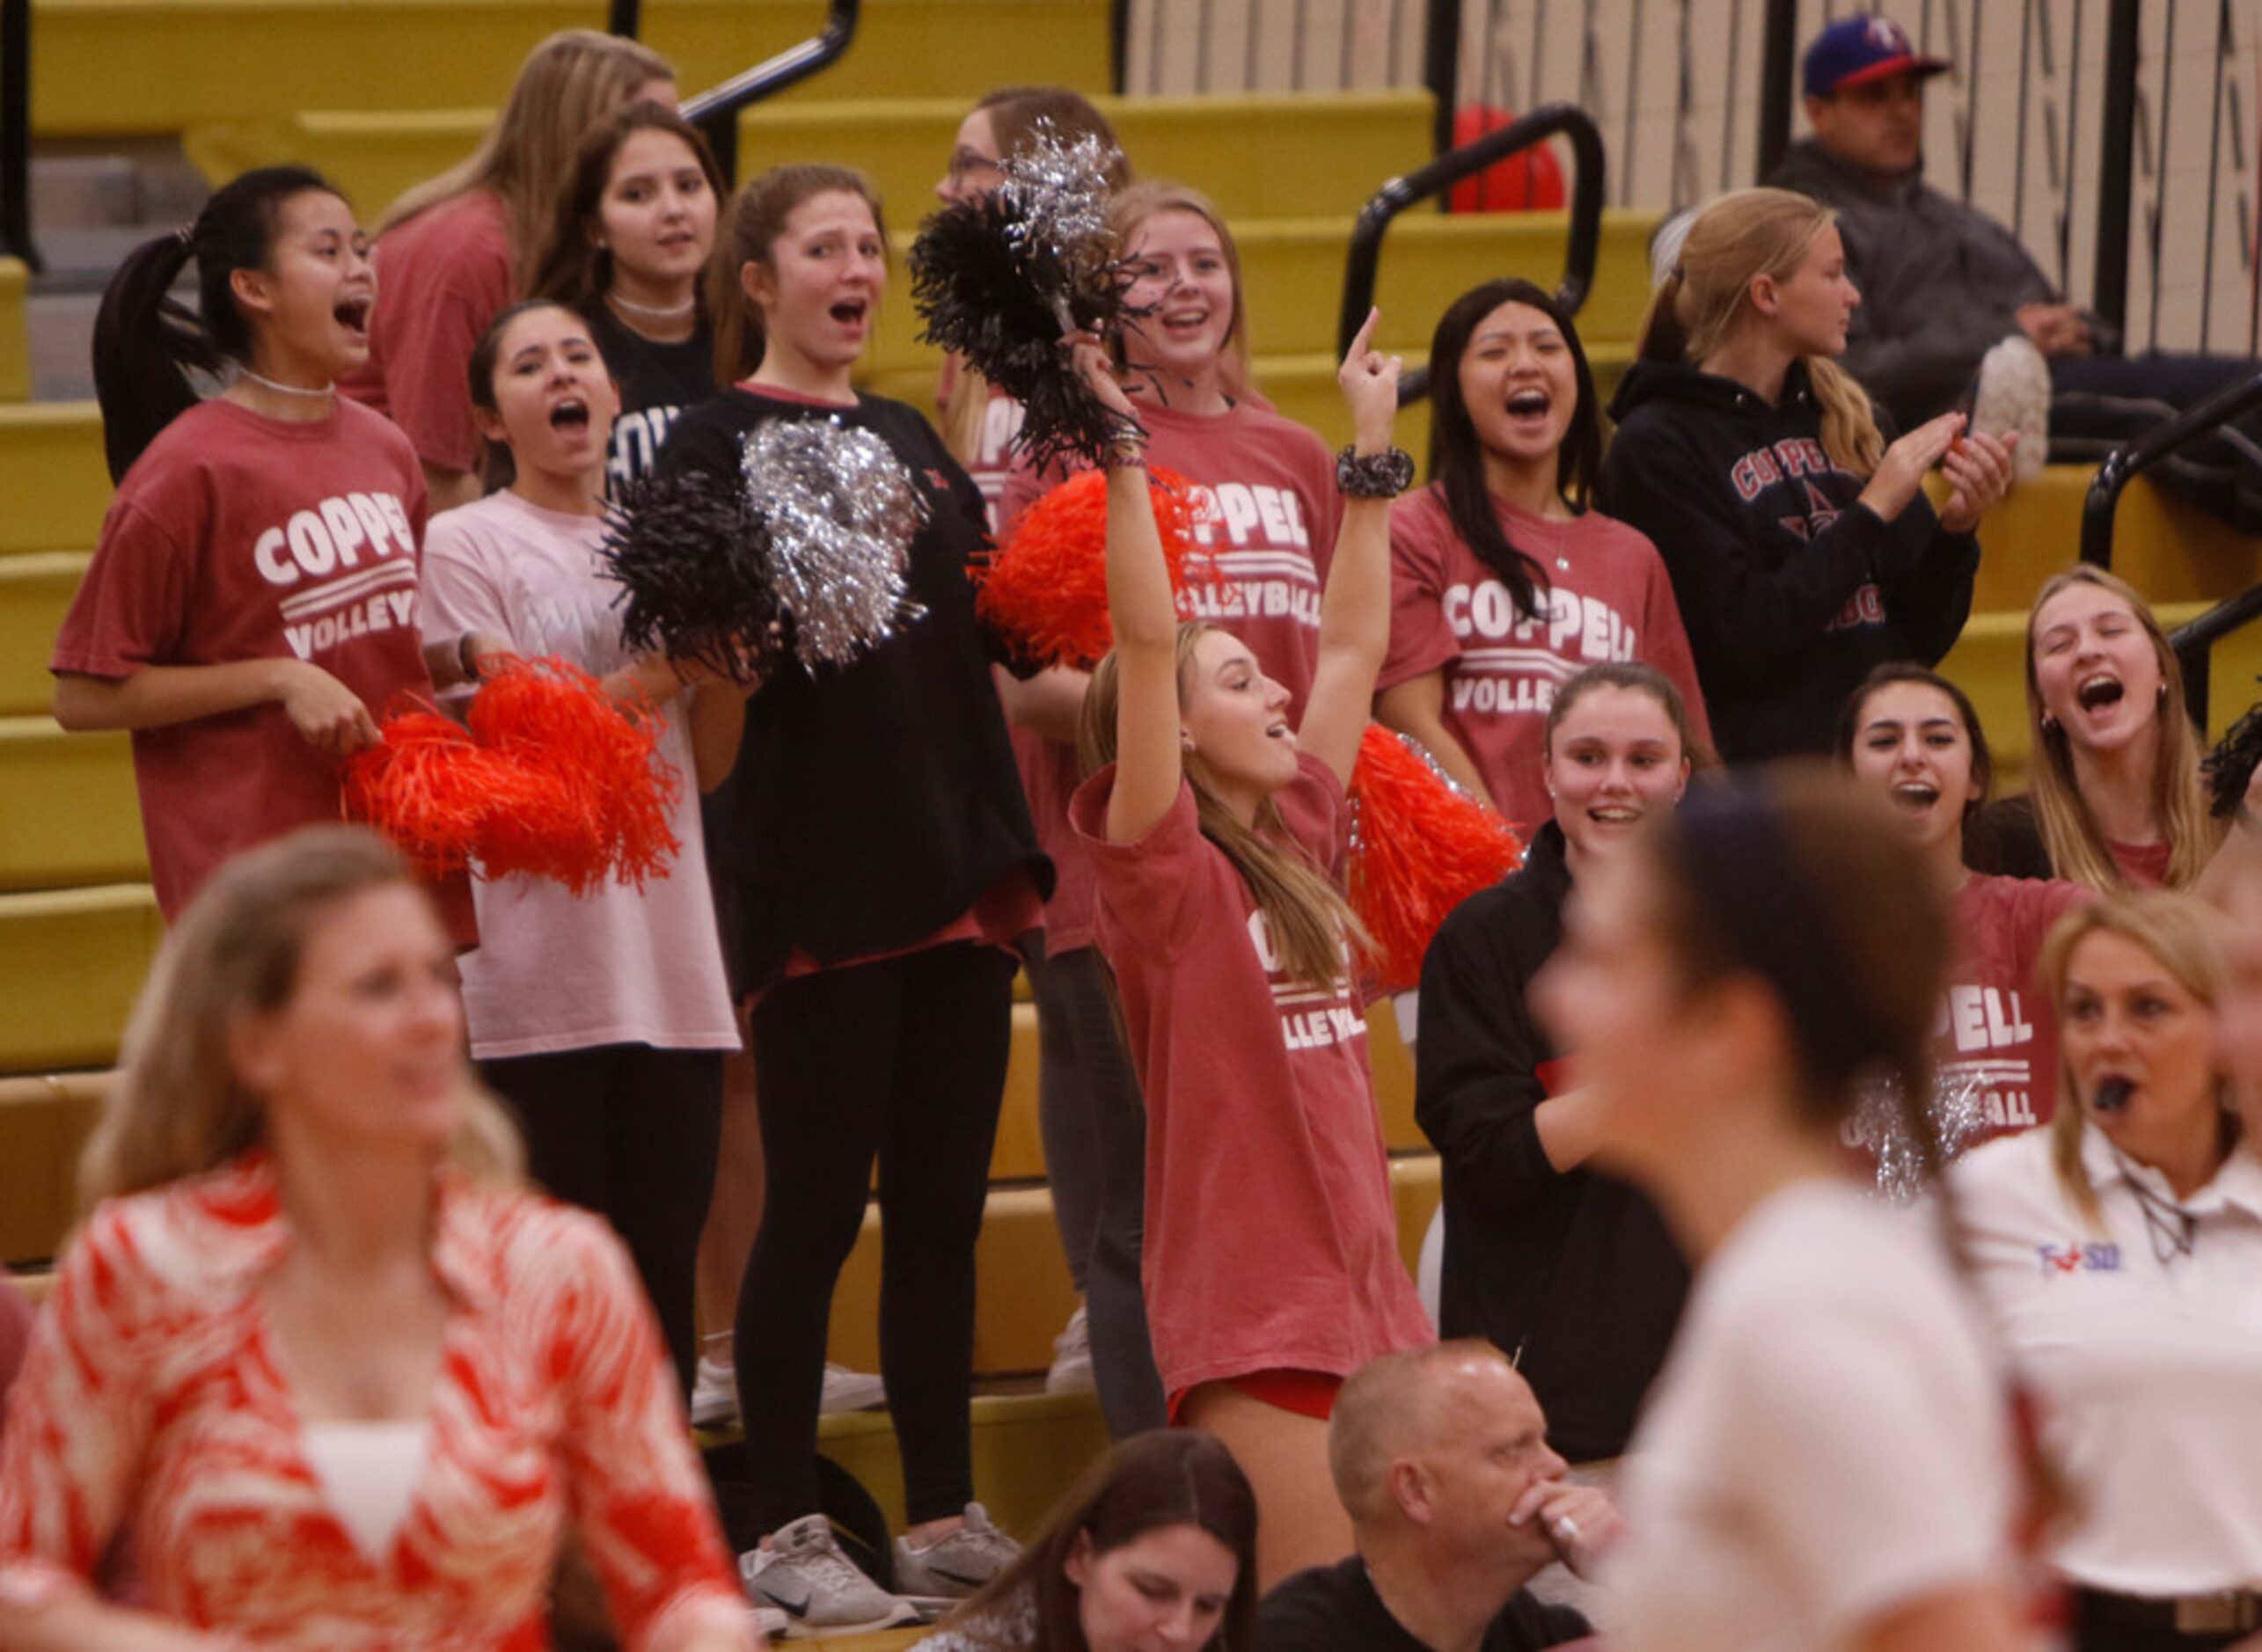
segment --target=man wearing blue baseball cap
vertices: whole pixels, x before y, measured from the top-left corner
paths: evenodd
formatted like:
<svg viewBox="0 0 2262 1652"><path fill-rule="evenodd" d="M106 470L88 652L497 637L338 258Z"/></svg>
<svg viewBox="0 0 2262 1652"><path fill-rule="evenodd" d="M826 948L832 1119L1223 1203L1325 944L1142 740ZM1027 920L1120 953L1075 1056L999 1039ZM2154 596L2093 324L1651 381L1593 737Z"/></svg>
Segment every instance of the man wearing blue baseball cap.
<svg viewBox="0 0 2262 1652"><path fill-rule="evenodd" d="M1924 83L1951 68L1948 61L1918 52L1904 28L1884 16L1854 15L1828 26L1812 42L1804 59L1804 106L1813 135L1795 143L1768 182L1805 193L1837 209L1849 274L1862 293L1841 362L1905 429L1969 400L1975 427L1993 434L2018 429L2020 473L2031 474L2045 457L2087 462L2255 369L2249 360L2158 354L2121 358L2092 317L2065 302L2009 230L1986 214L1929 186L1922 177ZM2262 449L2237 430L2192 449L2158 477L2246 528L2262 522Z"/></svg>

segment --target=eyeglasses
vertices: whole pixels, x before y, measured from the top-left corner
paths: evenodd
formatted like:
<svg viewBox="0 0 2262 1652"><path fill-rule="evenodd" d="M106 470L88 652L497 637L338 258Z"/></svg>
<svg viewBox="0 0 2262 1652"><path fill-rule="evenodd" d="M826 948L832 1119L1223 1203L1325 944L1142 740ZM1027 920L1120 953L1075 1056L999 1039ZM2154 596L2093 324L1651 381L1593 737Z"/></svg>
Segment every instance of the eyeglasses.
<svg viewBox="0 0 2262 1652"><path fill-rule="evenodd" d="M1000 161L961 146L954 150L948 164L947 177L953 185L962 185L974 178L987 178L1003 172Z"/></svg>

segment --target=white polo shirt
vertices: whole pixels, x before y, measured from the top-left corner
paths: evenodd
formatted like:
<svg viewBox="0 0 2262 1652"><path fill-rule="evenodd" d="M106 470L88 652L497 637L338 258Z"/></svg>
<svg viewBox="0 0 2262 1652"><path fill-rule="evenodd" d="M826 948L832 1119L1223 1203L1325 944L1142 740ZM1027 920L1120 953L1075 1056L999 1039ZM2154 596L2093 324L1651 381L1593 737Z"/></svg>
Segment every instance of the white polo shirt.
<svg viewBox="0 0 2262 1652"><path fill-rule="evenodd" d="M2078 1523L2053 1550L2053 1561L2077 1584L2154 1599L2262 1585L2262 1161L2236 1151L2210 1185L2178 1202L2162 1176L2120 1157L2093 1123L2085 1127L2082 1157L2102 1210L2102 1232L2090 1229L2054 1175L2048 1129L1991 1143L1960 1159L1951 1172L1971 1258L2010 1354L2044 1405L2043 1438L2083 1504ZM2179 1254L2149 1230L2132 1177L2192 1216L2189 1254Z"/></svg>
<svg viewBox="0 0 2262 1652"><path fill-rule="evenodd" d="M1671 1356L1651 1397L1620 1482L1629 1532L1607 1575L1621 1609L1612 1646L1643 1652L1812 1652L1851 1643L1863 1628L1898 1609L1964 1586L2013 1576L2009 1554L2014 1491L2006 1393L1984 1349L1980 1309L1953 1278L1932 1220L1877 1201L1849 1182L1811 1181L1775 1192L1747 1215L1700 1269Z"/></svg>

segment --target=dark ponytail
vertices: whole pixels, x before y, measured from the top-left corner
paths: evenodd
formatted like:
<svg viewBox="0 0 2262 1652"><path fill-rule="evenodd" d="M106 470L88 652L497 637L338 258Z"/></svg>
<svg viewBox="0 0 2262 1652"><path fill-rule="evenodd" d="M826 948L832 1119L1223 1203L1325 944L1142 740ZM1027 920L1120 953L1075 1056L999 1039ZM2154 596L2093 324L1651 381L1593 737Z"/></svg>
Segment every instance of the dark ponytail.
<svg viewBox="0 0 2262 1652"><path fill-rule="evenodd" d="M249 361L251 331L235 300L230 280L236 270L265 268L284 202L304 192L339 193L320 174L301 165L260 168L239 176L212 196L192 225L144 244L129 254L107 286L95 321L92 351L94 377L104 424L106 456L115 483L165 426L201 399L189 373L217 376L227 362ZM192 257L198 265L198 303L194 311L170 297L170 290Z"/></svg>
<svg viewBox="0 0 2262 1652"><path fill-rule="evenodd" d="M1589 364L1570 314L1548 294L1526 280L1511 278L1490 281L1460 296L1443 314L1434 332L1429 369L1437 480L1455 532L1508 591L1519 613L1539 618L1539 593L1551 585L1543 566L1506 538L1485 479L1485 453L1460 384L1460 368L1479 325L1503 303L1514 303L1541 311L1555 324L1569 348L1575 370L1576 402L1558 453L1557 490L1570 508L1584 512L1600 458L1601 442L1597 395Z"/></svg>

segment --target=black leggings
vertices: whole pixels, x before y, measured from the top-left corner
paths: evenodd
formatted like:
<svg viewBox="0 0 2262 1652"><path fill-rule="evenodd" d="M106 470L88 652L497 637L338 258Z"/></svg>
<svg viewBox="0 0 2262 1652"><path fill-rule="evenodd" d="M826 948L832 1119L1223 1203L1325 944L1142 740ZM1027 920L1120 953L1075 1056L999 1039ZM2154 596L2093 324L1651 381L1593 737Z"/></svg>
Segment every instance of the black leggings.
<svg viewBox="0 0 2262 1652"><path fill-rule="evenodd" d="M720 1126L722 1052L657 1049L644 1044L619 1045L479 1062L482 1081L509 1102L520 1119L531 1176L555 1197L604 1216L626 1246L644 1283L684 1393L688 1394L695 1367L694 1276L698 1246L714 1181Z"/></svg>
<svg viewBox="0 0 2262 1652"><path fill-rule="evenodd" d="M958 1514L971 1497L970 1408L976 1280L975 1258L1010 1043L1011 956L994 947L959 943L788 980L765 992L751 1016L765 1171L765 1205L740 1294L734 1344L750 1471L764 1532L820 1509L816 1445L830 1309L838 1275L861 1229L876 1155L882 1221L880 1359L904 1466L907 1520L915 1524Z"/></svg>

